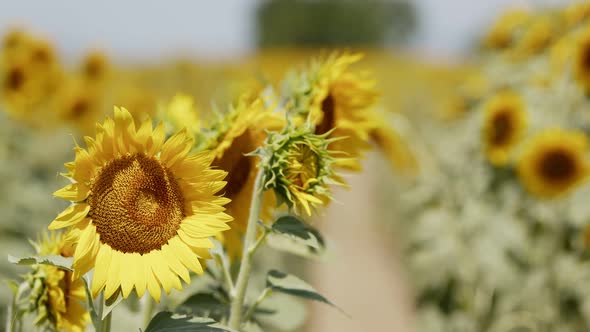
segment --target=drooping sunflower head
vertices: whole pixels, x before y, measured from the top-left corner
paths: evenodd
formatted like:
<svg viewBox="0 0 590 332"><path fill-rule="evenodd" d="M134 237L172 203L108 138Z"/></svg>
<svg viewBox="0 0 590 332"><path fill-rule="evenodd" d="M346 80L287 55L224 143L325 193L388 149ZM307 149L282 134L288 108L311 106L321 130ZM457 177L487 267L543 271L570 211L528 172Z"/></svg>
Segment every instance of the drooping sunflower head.
<svg viewBox="0 0 590 332"><path fill-rule="evenodd" d="M309 66L300 72L291 73L285 82L287 93L288 106L292 114L298 115L305 119L309 117L315 124L315 134L321 135L330 131L333 137L347 137L347 139L335 142L331 145L331 149L342 151L350 155L349 163L341 166L353 170L359 170L361 166L359 162L365 150L369 148L370 133L376 116L373 109L378 99L379 95L375 88L375 81L364 72L355 72L350 70L350 66L356 63L362 58L362 54L342 54L334 53L311 62Z"/></svg>
<svg viewBox="0 0 590 332"><path fill-rule="evenodd" d="M484 106L484 120L482 134L482 139L486 155L488 159L493 165L500 166L507 164L514 147L519 143L527 128L527 117L524 102L518 94L504 91L497 94L487 101Z"/></svg>
<svg viewBox="0 0 590 332"><path fill-rule="evenodd" d="M104 81L108 76L110 70L110 66L109 61L106 55L102 52L94 50L96 51L89 52L84 58L82 62L81 69L81 74L84 79L91 83L99 83Z"/></svg>
<svg viewBox="0 0 590 332"><path fill-rule="evenodd" d="M574 63L573 67L574 75L579 85L583 88L586 93L590 92L590 25L588 25L579 35L576 41L576 48L574 56Z"/></svg>
<svg viewBox="0 0 590 332"><path fill-rule="evenodd" d="M531 14L526 11L521 9L512 9L505 13L496 20L488 32L484 39L485 46L494 50L502 50L511 47L514 41L515 31L526 23Z"/></svg>
<svg viewBox="0 0 590 332"><path fill-rule="evenodd" d="M264 169L265 179L265 189L272 189L280 201L285 203L299 213L304 212L310 216L314 208L327 204L331 199L331 184L343 184L342 180L334 173L334 167L339 163L339 158L334 157L334 152L329 151L327 146L337 139L327 137L331 132L320 135L315 134L315 127L309 122L303 126L296 128L289 126L280 133L276 132L270 133L264 147L258 150L255 154L262 158L261 164Z"/></svg>
<svg viewBox="0 0 590 332"><path fill-rule="evenodd" d="M518 172L521 182L528 191L540 197L550 198L558 196L568 192L584 181L587 177L589 168L587 157L588 140L583 132L573 131L567 131L560 129L548 129L531 138L526 144L523 152L518 163Z"/></svg>
<svg viewBox="0 0 590 332"><path fill-rule="evenodd" d="M220 115L210 127L209 137L202 148L211 149L215 157L212 165L228 172L227 184L224 195L233 201L227 205L228 212L235 220L230 231L223 233L220 238L231 258L240 256L242 248L242 238L247 226L250 204L252 197L258 165L255 157L246 155L263 145L267 135L267 131L274 131L281 130L284 126L285 121L283 116L271 112L259 98L252 101L250 97L239 98L237 103L225 113ZM275 206L273 194L264 194L261 217L263 221L268 221Z"/></svg>
<svg viewBox="0 0 590 332"><path fill-rule="evenodd" d="M226 172L209 168L214 157L208 150L191 156L192 140L184 129L165 141L165 130L162 123L153 130L151 120L146 120L137 128L128 110L115 108L114 119L108 118L102 124L98 124L95 138L85 137L87 148L76 147L75 161L65 164L69 172L65 175L74 182L53 194L73 203L50 224L49 229L68 228L68 236L76 243L73 266L75 277L94 269L91 289L94 297L104 289L107 299L120 290L125 299L134 288L140 298L146 290L159 302L162 286L168 294L173 288L182 289L179 277L186 282L190 282L189 270L199 274L204 271L198 259L208 258L208 251L213 245L209 238L229 228L227 224L232 218L223 212L228 199L216 195L225 185Z"/></svg>
<svg viewBox="0 0 590 332"><path fill-rule="evenodd" d="M34 303L37 315L34 323L39 327L50 325L53 331L71 331L82 332L90 320L90 316L84 304L87 302L85 286L82 279L72 279L72 272L53 266L40 264L33 267L33 272L25 277L32 291L28 296L30 301ZM74 254L72 248L61 234L51 233L43 236L36 245L39 255L60 255L64 257L70 257Z"/></svg>

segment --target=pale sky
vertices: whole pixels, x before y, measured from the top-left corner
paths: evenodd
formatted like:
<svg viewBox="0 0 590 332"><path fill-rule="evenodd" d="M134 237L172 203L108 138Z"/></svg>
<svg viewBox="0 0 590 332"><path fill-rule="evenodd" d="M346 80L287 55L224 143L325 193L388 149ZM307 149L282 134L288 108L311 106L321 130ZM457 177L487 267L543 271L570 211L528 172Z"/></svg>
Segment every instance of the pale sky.
<svg viewBox="0 0 590 332"><path fill-rule="evenodd" d="M100 1L60 0L43 1L35 0L0 0L0 35L11 25L21 25L42 33L57 43L64 56L78 57L91 47L103 47L118 59L148 59L188 51L201 57L213 59L233 57L245 54L253 49L254 14L258 0L193 1L189 0L160 1L138 0L104 0ZM414 0L420 12L420 29L411 48L427 54L435 54L445 57L452 57L466 50L472 40L507 6L537 4L541 2L566 2L560 0Z"/></svg>

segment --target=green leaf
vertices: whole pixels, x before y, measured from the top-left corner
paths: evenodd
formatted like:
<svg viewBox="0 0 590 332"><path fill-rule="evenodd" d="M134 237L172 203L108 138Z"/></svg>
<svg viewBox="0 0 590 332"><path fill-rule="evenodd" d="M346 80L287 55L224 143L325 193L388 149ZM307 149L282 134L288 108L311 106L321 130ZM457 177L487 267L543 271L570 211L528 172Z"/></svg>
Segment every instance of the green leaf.
<svg viewBox="0 0 590 332"><path fill-rule="evenodd" d="M294 296L310 300L322 302L332 306L344 313L343 311L319 293L310 285L304 281L293 275L284 273L276 270L272 270L268 272L266 280L267 287L271 288L275 291Z"/></svg>
<svg viewBox="0 0 590 332"><path fill-rule="evenodd" d="M210 293L198 293L191 296L176 308L177 313L194 315L201 317L209 317L219 321L229 316L229 302L225 301L214 294Z"/></svg>
<svg viewBox="0 0 590 332"><path fill-rule="evenodd" d="M199 332L236 332L228 328L218 326L214 320L207 318L194 317L189 315L179 314L175 314L171 312L160 312L151 320L145 332L172 332L176 331Z"/></svg>
<svg viewBox="0 0 590 332"><path fill-rule="evenodd" d="M294 216L288 215L278 218L270 229L271 233L267 236L267 244L274 249L283 251L300 256L308 258L318 258L326 251L325 242L319 231L307 224L303 221Z"/></svg>
<svg viewBox="0 0 590 332"><path fill-rule="evenodd" d="M19 288L19 284L16 282L12 280L5 280L5 282L10 289L13 294L13 296L17 294Z"/></svg>
<svg viewBox="0 0 590 332"><path fill-rule="evenodd" d="M324 244L323 240L317 231L296 217L290 215L286 215L278 218L272 226L272 230L276 233L291 237L315 249L321 249Z"/></svg>
<svg viewBox="0 0 590 332"><path fill-rule="evenodd" d="M42 264L55 266L68 271L73 271L72 266L73 260L72 256L67 258L62 256L55 255L41 256L32 256L20 258L8 255L8 261L13 264L20 265L27 265Z"/></svg>

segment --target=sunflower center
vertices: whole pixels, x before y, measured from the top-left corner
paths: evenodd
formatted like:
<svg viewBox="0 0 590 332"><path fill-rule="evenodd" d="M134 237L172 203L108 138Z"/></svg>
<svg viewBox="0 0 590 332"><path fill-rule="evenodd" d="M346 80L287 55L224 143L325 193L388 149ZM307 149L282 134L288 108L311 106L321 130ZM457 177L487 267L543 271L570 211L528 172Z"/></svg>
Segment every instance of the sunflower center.
<svg viewBox="0 0 590 332"><path fill-rule="evenodd" d="M335 122L335 101L333 96L330 92L322 102L321 107L323 113L323 117L321 122L316 126L315 133L321 135L325 133L334 128Z"/></svg>
<svg viewBox="0 0 590 332"><path fill-rule="evenodd" d="M291 184L306 190L310 183L310 180L317 178L319 171L319 156L305 144L298 144L293 148L293 152L288 159L289 164L290 166L288 171L287 178Z"/></svg>
<svg viewBox="0 0 590 332"><path fill-rule="evenodd" d="M102 76L103 68L103 66L99 59L92 58L87 61L87 62L84 67L84 71L86 76L91 79L96 79Z"/></svg>
<svg viewBox="0 0 590 332"><path fill-rule="evenodd" d="M25 80L25 76L23 70L19 67L15 67L10 70L7 75L5 83L6 88L11 91L16 91L20 90L23 85Z"/></svg>
<svg viewBox="0 0 590 332"><path fill-rule="evenodd" d="M80 98L76 100L75 100L71 107L68 117L72 119L77 119L83 116L88 111L89 107L89 101L85 98Z"/></svg>
<svg viewBox="0 0 590 332"><path fill-rule="evenodd" d="M575 161L570 154L565 151L555 149L557 150L550 151L545 154L540 161L539 170L542 176L546 179L552 182L561 182L569 180L575 175L577 167Z"/></svg>
<svg viewBox="0 0 590 332"><path fill-rule="evenodd" d="M581 58L581 62L582 68L586 73L590 72L590 43L588 43L582 46L582 48L581 53L582 51Z"/></svg>
<svg viewBox="0 0 590 332"><path fill-rule="evenodd" d="M493 118L492 123L492 128L490 140L493 145L503 145L509 143L512 136L513 130L513 126L512 119L508 111L504 111L499 113Z"/></svg>
<svg viewBox="0 0 590 332"><path fill-rule="evenodd" d="M101 242L110 245L113 249L128 253L138 253L143 254L162 247L171 238L175 236L181 222L185 218L184 207L184 199L179 185L170 171L156 159L142 154L134 154L115 159L102 168L99 174L91 184L91 194L88 199L90 207L89 215L99 234Z"/></svg>
<svg viewBox="0 0 590 332"><path fill-rule="evenodd" d="M212 164L228 172L227 185L225 188L226 191L224 196L230 198L236 197L244 188L248 180L252 167L251 158L243 155L254 150L251 136L249 130L246 130L243 134L233 140L231 147L226 151L220 159L216 159Z"/></svg>

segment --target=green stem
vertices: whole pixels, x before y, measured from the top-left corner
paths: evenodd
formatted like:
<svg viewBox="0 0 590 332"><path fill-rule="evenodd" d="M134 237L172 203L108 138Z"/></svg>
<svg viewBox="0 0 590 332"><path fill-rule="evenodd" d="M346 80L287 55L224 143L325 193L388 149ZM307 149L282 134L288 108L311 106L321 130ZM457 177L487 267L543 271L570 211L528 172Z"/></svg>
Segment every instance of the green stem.
<svg viewBox="0 0 590 332"><path fill-rule="evenodd" d="M243 245L243 253L239 271L235 286L232 292L232 297L229 322L229 327L239 331L242 321L242 313L251 270L252 257L257 248L255 244L257 232L257 225L260 213L263 193L263 186L265 178L262 168L258 171L251 203L248 223Z"/></svg>
<svg viewBox="0 0 590 332"><path fill-rule="evenodd" d="M144 328L147 328L151 320L155 306L155 301L150 297L152 296L147 296L147 303L145 303L144 319L143 324Z"/></svg>
<svg viewBox="0 0 590 332"><path fill-rule="evenodd" d="M217 264L220 268L222 271L222 273L230 294L233 292L234 287L232 279L230 273L229 268L223 258L219 255L214 255L214 258Z"/></svg>
<svg viewBox="0 0 590 332"><path fill-rule="evenodd" d="M257 308L272 292L272 288L265 288L253 305L250 307L244 316L244 321L248 321L254 313Z"/></svg>
<svg viewBox="0 0 590 332"><path fill-rule="evenodd" d="M97 332L110 332L111 330L111 326L112 312L109 312L106 317L102 320L100 331Z"/></svg>

